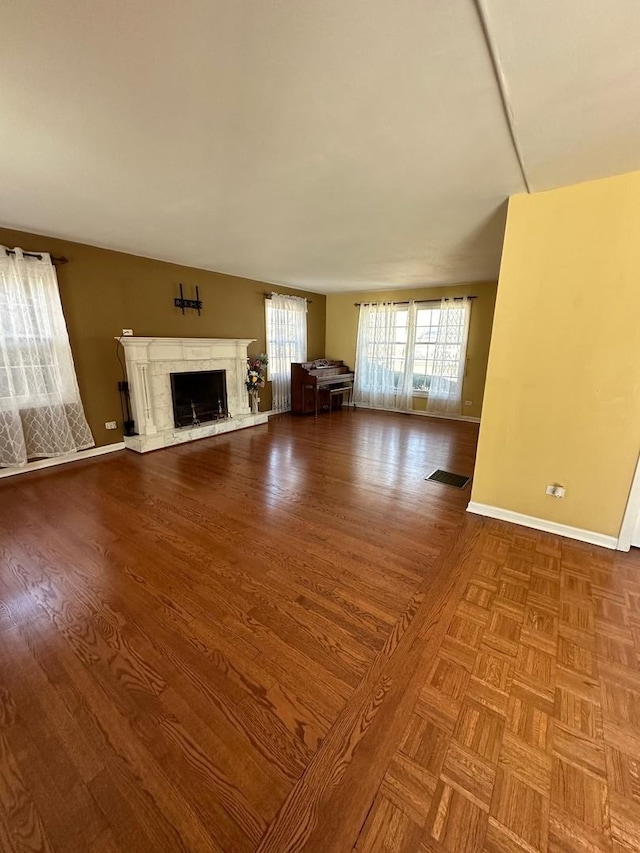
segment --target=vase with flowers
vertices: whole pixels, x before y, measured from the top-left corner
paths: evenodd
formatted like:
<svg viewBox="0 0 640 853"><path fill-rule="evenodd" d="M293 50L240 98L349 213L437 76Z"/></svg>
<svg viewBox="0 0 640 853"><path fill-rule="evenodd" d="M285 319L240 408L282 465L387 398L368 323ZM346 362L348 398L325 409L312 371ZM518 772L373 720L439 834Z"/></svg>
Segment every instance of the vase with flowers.
<svg viewBox="0 0 640 853"><path fill-rule="evenodd" d="M248 391L251 403L251 410L255 415L259 410L259 390L265 386L266 367L268 363L268 358L266 354L258 354L260 355L247 357L247 376L245 384Z"/></svg>

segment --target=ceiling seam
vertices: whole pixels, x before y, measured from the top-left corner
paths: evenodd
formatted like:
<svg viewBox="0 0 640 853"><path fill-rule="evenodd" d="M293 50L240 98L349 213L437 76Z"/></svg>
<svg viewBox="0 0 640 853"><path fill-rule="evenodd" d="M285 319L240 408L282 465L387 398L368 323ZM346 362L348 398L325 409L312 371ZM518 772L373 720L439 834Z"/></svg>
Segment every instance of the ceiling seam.
<svg viewBox="0 0 640 853"><path fill-rule="evenodd" d="M507 83L494 40L489 25L489 17L484 0L474 0L486 44L491 60L501 99L512 143L527 192L532 192L526 169L523 155L518 140L514 116L511 105Z"/></svg>

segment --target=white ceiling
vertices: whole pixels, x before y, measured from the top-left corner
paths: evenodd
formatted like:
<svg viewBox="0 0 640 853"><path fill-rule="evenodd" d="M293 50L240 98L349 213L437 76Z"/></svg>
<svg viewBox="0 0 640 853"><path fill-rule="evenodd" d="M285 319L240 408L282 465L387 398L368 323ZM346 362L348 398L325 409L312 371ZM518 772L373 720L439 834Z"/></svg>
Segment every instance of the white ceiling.
<svg viewBox="0 0 640 853"><path fill-rule="evenodd" d="M527 189L509 130L491 57L474 0L108 0L32 0L3 6L0 60L0 221L3 225L186 264L323 292L459 282L497 277L507 196ZM640 168L640 3L636 0L482 0L489 40L508 95L515 134L529 184L535 190Z"/></svg>

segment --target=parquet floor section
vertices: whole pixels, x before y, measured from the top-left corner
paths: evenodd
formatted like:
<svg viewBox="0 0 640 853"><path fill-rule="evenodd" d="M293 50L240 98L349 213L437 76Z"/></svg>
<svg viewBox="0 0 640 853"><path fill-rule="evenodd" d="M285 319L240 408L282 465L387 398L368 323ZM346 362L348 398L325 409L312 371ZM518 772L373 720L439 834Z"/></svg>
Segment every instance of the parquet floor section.
<svg viewBox="0 0 640 853"><path fill-rule="evenodd" d="M477 428L470 424L358 411L315 420L280 416L265 426L151 454L124 453L0 482L0 850L5 851L340 851L631 851L640 848L640 558L617 554L467 515L468 492L423 481L434 466L472 474Z"/></svg>
<svg viewBox="0 0 640 853"><path fill-rule="evenodd" d="M487 522L485 540L458 606L430 667L412 715L383 780L355 849L359 851L531 851L630 852L640 850L640 559L637 552L623 555L498 523Z"/></svg>

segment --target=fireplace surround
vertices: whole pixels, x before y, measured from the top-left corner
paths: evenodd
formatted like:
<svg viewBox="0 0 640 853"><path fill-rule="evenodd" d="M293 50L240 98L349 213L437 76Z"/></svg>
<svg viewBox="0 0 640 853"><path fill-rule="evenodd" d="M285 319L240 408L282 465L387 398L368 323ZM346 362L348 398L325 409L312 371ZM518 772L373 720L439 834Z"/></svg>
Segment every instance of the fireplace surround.
<svg viewBox="0 0 640 853"><path fill-rule="evenodd" d="M131 406L137 435L124 437L126 448L142 453L209 436L266 423L269 416L265 413L251 414L245 385L247 348L253 339L175 338L143 337L131 336L120 339L124 349L131 399ZM175 425L171 378L172 374L215 372L224 371L226 383L226 409L229 417L213 419L196 425L192 423L181 427Z"/></svg>

